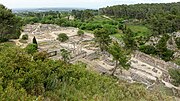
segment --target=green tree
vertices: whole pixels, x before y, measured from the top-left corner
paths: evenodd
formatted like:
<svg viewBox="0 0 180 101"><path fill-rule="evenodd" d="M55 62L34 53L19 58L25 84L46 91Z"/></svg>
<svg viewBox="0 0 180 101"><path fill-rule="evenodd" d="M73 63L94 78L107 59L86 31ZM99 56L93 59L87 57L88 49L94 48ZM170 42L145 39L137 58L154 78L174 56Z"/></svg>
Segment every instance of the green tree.
<svg viewBox="0 0 180 101"><path fill-rule="evenodd" d="M170 37L169 35L165 34L164 34L157 44L156 47L159 52L162 52L166 50L167 48L167 42Z"/></svg>
<svg viewBox="0 0 180 101"><path fill-rule="evenodd" d="M61 33L60 35L59 33L57 40L61 41L59 42L64 42L68 40L69 38L65 33Z"/></svg>
<svg viewBox="0 0 180 101"><path fill-rule="evenodd" d="M62 49L60 50L63 61L66 63L70 60L70 51L69 53L66 49Z"/></svg>
<svg viewBox="0 0 180 101"><path fill-rule="evenodd" d="M109 34L116 34L117 32L117 27L109 24L106 24L102 27L107 30Z"/></svg>
<svg viewBox="0 0 180 101"><path fill-rule="evenodd" d="M134 37L135 35L135 33L134 33L129 29L126 30L126 28L124 32L123 40L125 44L125 47L128 49L132 49L130 50L136 49L137 45L137 44Z"/></svg>
<svg viewBox="0 0 180 101"><path fill-rule="evenodd" d="M102 51L108 50L107 49L107 48L109 44L111 41L110 37L108 36L110 35L107 30L106 30L102 28L103 29L97 29L94 31L95 41L98 43L101 50Z"/></svg>
<svg viewBox="0 0 180 101"><path fill-rule="evenodd" d="M166 61L170 61L173 57L174 51L173 51L169 49L167 49L167 41L169 40L170 36L166 34L165 33L156 45L156 49L158 53L159 57Z"/></svg>
<svg viewBox="0 0 180 101"><path fill-rule="evenodd" d="M7 9L6 7L0 4L0 42L7 41L8 39L12 39L16 38L15 39L19 38L20 34L21 34L21 30L22 24L21 19L13 14L11 10Z"/></svg>
<svg viewBox="0 0 180 101"><path fill-rule="evenodd" d="M108 49L110 50L108 50L111 55L113 56L113 60L115 61L115 66L113 70L112 74L113 76L115 72L118 67L120 67L121 71L122 74L122 69L127 69L125 70L129 69L128 59L126 51L117 43L113 43L115 44L111 44Z"/></svg>

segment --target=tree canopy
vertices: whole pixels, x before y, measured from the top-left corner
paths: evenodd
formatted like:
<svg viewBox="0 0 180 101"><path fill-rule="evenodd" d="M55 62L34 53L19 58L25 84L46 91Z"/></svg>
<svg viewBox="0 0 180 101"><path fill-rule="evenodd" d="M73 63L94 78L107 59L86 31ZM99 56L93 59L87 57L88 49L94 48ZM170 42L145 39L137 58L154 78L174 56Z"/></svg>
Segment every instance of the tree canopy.
<svg viewBox="0 0 180 101"><path fill-rule="evenodd" d="M107 48L109 44L111 41L110 37L108 36L110 35L107 30L102 28L103 29L97 29L94 31L95 41L98 43L101 50L102 51L107 50Z"/></svg>
<svg viewBox="0 0 180 101"><path fill-rule="evenodd" d="M99 13L102 14L110 16L115 16L113 17L128 19L126 20L132 19L136 19L141 20L146 24L150 25L151 29L153 30L153 34L154 34L158 35L156 34L172 33L172 32L180 30L179 23L180 25L180 11L179 13L180 6L180 2L176 3L161 3L147 4L143 4L125 5L118 5L102 8L99 9Z"/></svg>
<svg viewBox="0 0 180 101"><path fill-rule="evenodd" d="M8 9L4 6L0 4L0 42L7 41L9 39L19 38L21 30L22 25L21 20L21 19L13 14L12 11Z"/></svg>
<svg viewBox="0 0 180 101"><path fill-rule="evenodd" d="M115 63L115 67L112 73L113 76L115 72L118 67L120 68L122 74L122 69L124 69L128 70L130 66L128 63L128 56L127 52L122 48L124 47L121 47L118 43L115 43L111 44L108 48L108 52L113 56L113 60L114 60L116 64Z"/></svg>

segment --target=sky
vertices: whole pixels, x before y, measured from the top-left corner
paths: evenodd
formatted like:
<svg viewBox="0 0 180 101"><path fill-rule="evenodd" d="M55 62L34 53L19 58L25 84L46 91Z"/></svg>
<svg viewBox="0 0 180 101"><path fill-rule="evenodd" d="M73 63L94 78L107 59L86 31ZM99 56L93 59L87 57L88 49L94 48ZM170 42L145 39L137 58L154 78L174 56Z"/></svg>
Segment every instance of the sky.
<svg viewBox="0 0 180 101"><path fill-rule="evenodd" d="M164 3L175 2L179 2L180 0L0 0L0 3L11 9L16 8L40 8L47 7L45 8L54 7L68 7L66 8L70 7L83 8L90 8L95 9L99 8L113 5L125 4L129 4L146 3Z"/></svg>

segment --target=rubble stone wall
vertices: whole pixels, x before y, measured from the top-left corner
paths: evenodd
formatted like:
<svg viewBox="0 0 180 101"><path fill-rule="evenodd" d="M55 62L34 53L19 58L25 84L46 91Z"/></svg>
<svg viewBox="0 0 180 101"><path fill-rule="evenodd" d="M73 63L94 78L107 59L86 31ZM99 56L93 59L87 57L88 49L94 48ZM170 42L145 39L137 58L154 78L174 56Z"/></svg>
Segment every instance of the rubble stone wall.
<svg viewBox="0 0 180 101"><path fill-rule="evenodd" d="M141 61L146 63L150 65L158 68L162 70L167 72L170 68L179 68L180 70L180 66L177 65L177 64L170 62L166 62L162 60L158 59L144 53L137 51L136 50L134 57L135 55L135 58L139 59Z"/></svg>

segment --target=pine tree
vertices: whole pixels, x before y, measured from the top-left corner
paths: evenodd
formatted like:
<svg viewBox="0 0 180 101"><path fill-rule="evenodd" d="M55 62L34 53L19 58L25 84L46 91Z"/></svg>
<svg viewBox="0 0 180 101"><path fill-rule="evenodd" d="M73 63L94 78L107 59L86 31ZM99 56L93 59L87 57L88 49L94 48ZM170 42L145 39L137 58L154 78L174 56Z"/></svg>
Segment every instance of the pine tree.
<svg viewBox="0 0 180 101"><path fill-rule="evenodd" d="M37 39L36 41L35 35L33 39L33 44L37 44Z"/></svg>
<svg viewBox="0 0 180 101"><path fill-rule="evenodd" d="M113 59L115 62L116 63L112 73L113 76L115 72L118 67L120 68L120 72L122 73L122 69L124 69L128 70L130 65L129 64L128 62L129 60L127 56L126 50L124 50L118 43L114 43L110 45L108 49L110 49L108 51L113 57Z"/></svg>

